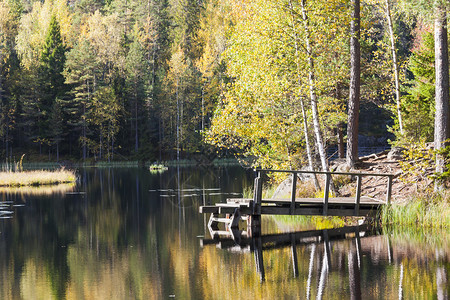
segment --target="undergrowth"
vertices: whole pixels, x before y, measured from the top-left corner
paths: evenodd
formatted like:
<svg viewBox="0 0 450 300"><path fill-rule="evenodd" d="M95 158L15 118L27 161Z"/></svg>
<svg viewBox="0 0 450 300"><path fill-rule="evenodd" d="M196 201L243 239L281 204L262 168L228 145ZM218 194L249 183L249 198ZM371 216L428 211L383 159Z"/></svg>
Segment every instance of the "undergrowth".
<svg viewBox="0 0 450 300"><path fill-rule="evenodd" d="M441 227L450 228L450 193L437 194L430 191L426 191L415 195L405 204L392 204L383 206L381 210L381 220L383 224L398 225L412 225L426 227Z"/></svg>

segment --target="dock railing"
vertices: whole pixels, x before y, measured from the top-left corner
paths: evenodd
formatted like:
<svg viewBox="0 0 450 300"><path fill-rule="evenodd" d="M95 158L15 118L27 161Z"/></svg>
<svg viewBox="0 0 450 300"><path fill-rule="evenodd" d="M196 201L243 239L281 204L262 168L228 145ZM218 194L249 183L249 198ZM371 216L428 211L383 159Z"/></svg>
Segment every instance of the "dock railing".
<svg viewBox="0 0 450 300"><path fill-rule="evenodd" d="M332 178L332 175L338 175L355 176L357 180L355 199L355 212L358 216L361 197L361 193L362 177L365 176L388 177L386 193L386 204L390 204L392 193L392 185L394 174L369 173L353 172L335 172L292 170L255 169L256 175L254 187L254 205L253 212L256 216L261 214L262 193L262 175L269 173L290 173L292 177L291 202L290 207L291 214L293 214L295 209L297 184L297 174L308 174L325 175L325 181L323 203L323 215L327 215L328 211L328 205L330 186Z"/></svg>

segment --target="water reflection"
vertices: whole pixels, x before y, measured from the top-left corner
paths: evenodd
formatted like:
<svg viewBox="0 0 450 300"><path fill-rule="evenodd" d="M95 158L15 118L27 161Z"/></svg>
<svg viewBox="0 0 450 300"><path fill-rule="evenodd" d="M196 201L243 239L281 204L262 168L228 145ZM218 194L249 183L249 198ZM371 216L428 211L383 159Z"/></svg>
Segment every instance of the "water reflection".
<svg viewBox="0 0 450 300"><path fill-rule="evenodd" d="M261 234L258 228L250 233L235 230L227 236L217 235L210 239L202 239L200 245L206 249L213 245L217 248L237 255L252 254L254 259L254 272L269 291L274 290L271 296L263 295L264 298L276 297L279 291L290 298L323 299L448 299L448 250L448 243L436 249L435 255L427 254L427 265L423 266L415 260L422 252L421 245L409 246L407 252L400 248L402 241L396 240L390 235L382 234L379 228L364 225L335 229L304 231L274 234ZM287 281L294 283L296 291L278 289L274 286ZM284 263L286 271L291 266L292 272L281 273L279 263ZM404 267L405 260L409 262L408 270L412 273L405 274ZM411 277L417 269L421 273L417 278Z"/></svg>
<svg viewBox="0 0 450 300"><path fill-rule="evenodd" d="M272 299L285 298L298 299L311 298L336 299L351 298L349 266L359 271L362 299L398 299L400 282L404 299L445 299L448 295L449 248L447 232L430 234L390 230L378 235L369 230L360 230L360 234L345 233L346 239L338 239L330 229L326 235L303 237L292 232L283 242L277 234L273 235L274 242L266 242L266 228L262 229L259 241L252 234L242 235L239 245L232 239L235 253L214 247L200 247L198 236L208 236L205 216L198 213L198 206L225 200L229 193L240 193L253 183L252 174L240 169L172 169L165 173L151 174L147 169L84 169L79 172L81 178L74 190L68 193L48 195L29 195L19 198L10 195L4 200L26 205L15 209L13 219L0 220L0 299L165 299L172 295L179 299ZM259 272L255 271L255 253L250 249L260 249ZM175 190L176 197L161 197L162 193L153 190ZM193 196L193 189L202 191ZM360 235L360 246L355 242ZM219 187L220 191L207 191ZM400 265L404 270L400 278ZM261 272L265 281L261 284ZM429 239L438 235L440 239ZM210 195L216 192L222 195Z"/></svg>

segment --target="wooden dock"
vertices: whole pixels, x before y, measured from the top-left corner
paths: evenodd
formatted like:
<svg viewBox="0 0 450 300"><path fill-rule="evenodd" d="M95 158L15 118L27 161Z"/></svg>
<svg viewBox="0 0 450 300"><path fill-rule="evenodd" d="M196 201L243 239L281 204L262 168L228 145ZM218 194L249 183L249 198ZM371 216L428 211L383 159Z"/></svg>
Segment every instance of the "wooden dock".
<svg viewBox="0 0 450 300"><path fill-rule="evenodd" d="M342 216L366 216L375 217L378 210L382 205L390 203L391 197L393 174L362 173L350 172L329 172L309 171L287 170L256 170L257 174L254 185L254 193L253 198L228 198L226 203L220 203L210 206L200 206L200 213L207 213L211 214L208 225L212 237L219 230L218 223L224 223L230 229L237 228L241 219L249 220L248 226L256 226L260 225L260 219L261 215L303 215ZM291 195L289 199L262 199L262 189L263 179L265 174L274 172L289 173L292 177ZM296 198L297 187L296 186L298 174L306 174L321 175L325 176L324 198ZM356 178L356 189L354 197L329 197L330 187L333 175L344 175L351 176ZM361 195L362 176L378 176L387 177L387 183L385 199L377 199Z"/></svg>

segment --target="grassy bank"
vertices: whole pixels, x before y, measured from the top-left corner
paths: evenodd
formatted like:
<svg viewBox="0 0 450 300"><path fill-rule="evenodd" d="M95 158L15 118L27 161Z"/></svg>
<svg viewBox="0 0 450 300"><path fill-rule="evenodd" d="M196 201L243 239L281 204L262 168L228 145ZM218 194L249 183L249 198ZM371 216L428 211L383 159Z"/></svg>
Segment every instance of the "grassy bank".
<svg viewBox="0 0 450 300"><path fill-rule="evenodd" d="M441 227L450 228L450 195L448 192L443 194L437 194L430 192L423 192L423 193L412 196L411 199L404 204L394 204L383 206L381 213L381 219L383 224L396 225L410 225L426 227Z"/></svg>
<svg viewBox="0 0 450 300"><path fill-rule="evenodd" d="M42 170L30 171L16 172L12 172L6 171L0 172L0 187L7 187L30 186L34 186L54 184L76 182L76 176L74 172L68 170L60 169L58 170L50 171Z"/></svg>

